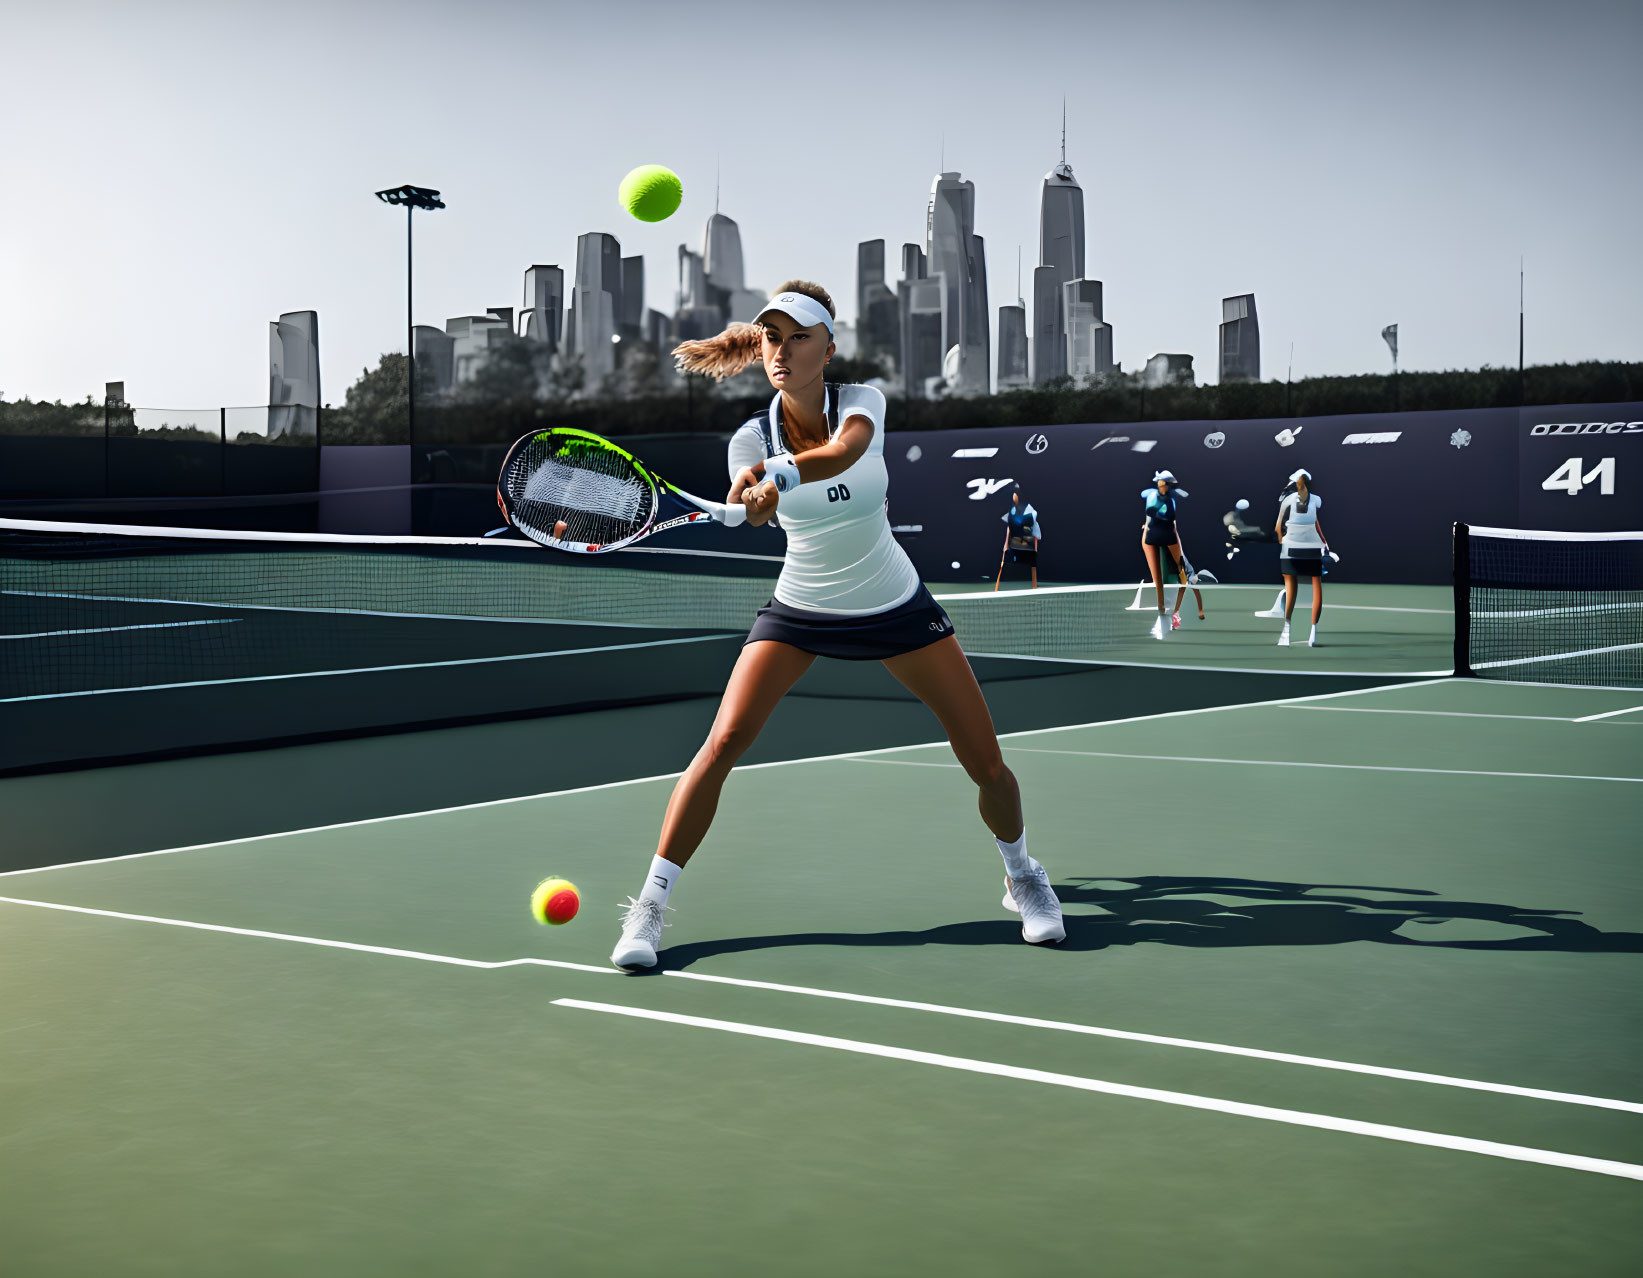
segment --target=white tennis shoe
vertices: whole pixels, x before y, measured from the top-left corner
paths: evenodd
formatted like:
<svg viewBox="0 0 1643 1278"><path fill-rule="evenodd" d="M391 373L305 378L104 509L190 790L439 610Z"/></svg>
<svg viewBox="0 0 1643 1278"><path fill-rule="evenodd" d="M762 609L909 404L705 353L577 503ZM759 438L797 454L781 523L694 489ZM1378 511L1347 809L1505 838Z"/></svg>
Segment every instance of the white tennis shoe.
<svg viewBox="0 0 1643 1278"><path fill-rule="evenodd" d="M1286 622L1283 627L1281 634L1277 642L1277 646L1284 647L1290 646L1290 624Z"/></svg>
<svg viewBox="0 0 1643 1278"><path fill-rule="evenodd" d="M1315 647L1319 646L1319 641L1318 628L1314 625L1311 630L1308 643L1310 647Z"/></svg>
<svg viewBox="0 0 1643 1278"><path fill-rule="evenodd" d="M629 898L629 904L623 907L621 936L609 959L618 968L631 969L653 967L657 961L657 952L663 928L668 925L663 918L664 907L651 900Z"/></svg>
<svg viewBox="0 0 1643 1278"><path fill-rule="evenodd" d="M1021 914L1023 940L1033 944L1053 943L1063 941L1066 935L1061 906L1043 866L1030 858L1032 867L1027 875L1020 877L1006 876L1003 908Z"/></svg>
<svg viewBox="0 0 1643 1278"><path fill-rule="evenodd" d="M1254 612L1254 617L1281 618L1284 612L1285 592L1281 591L1271 608L1267 610Z"/></svg>
<svg viewBox="0 0 1643 1278"><path fill-rule="evenodd" d="M1164 615L1160 612L1152 627L1150 633L1152 638L1156 640L1161 640L1165 638L1167 633L1165 629L1164 620Z"/></svg>

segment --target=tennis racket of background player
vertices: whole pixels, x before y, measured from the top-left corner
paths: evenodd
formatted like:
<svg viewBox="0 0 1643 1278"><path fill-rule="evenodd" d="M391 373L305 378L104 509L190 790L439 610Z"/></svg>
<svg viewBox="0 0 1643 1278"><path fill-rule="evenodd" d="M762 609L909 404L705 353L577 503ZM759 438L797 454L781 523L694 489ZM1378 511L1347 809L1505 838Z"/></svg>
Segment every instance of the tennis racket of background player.
<svg viewBox="0 0 1643 1278"><path fill-rule="evenodd" d="M620 446L591 433L566 427L528 434L513 445L504 459L498 484L498 505L508 522L536 544L573 553L601 553L619 549L674 527L711 521L733 527L747 521L751 505L715 503L693 495L668 482Z"/></svg>

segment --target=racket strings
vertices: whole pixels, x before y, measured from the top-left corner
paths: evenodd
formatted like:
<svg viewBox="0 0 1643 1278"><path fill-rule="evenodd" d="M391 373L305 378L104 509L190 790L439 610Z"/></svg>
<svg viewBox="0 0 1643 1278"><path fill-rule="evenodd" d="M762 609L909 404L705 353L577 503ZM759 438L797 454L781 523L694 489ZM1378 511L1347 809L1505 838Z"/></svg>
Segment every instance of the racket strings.
<svg viewBox="0 0 1643 1278"><path fill-rule="evenodd" d="M611 449L579 448L573 452L550 444L526 447L511 461L504 481L512 506L512 516L517 526L540 539L601 545L623 540L643 529L653 514L656 496L625 456Z"/></svg>
<svg viewBox="0 0 1643 1278"><path fill-rule="evenodd" d="M525 484L522 500L586 514L602 516L623 523L634 523L645 504L649 490L634 477L603 474L550 458L531 474Z"/></svg>

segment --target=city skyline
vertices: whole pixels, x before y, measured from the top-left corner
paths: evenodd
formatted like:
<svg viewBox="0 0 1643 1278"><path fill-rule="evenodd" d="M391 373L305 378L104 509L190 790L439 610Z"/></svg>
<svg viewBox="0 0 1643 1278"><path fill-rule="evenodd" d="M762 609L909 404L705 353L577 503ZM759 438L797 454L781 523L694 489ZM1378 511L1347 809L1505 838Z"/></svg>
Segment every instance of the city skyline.
<svg viewBox="0 0 1643 1278"><path fill-rule="evenodd" d="M1295 376L1388 371L1382 327L1400 323L1403 369L1504 366L1517 359L1517 258L1526 257L1528 362L1637 358L1643 347L1643 260L1629 226L1643 178L1622 162L1643 96L1625 56L1643 34L1643 17L1627 6L1577 2L1549 15L1525 4L1311 6L1303 23L1278 4L1228 12L1207 3L1164 3L1141 15L1102 5L1038 4L1003 17L960 0L936 29L917 12L841 3L829 17L859 27L864 55L918 44L935 66L997 88L982 101L929 96L873 55L830 77L822 111L733 130L711 93L680 94L679 67L757 65L814 37L801 19L785 15L754 30L701 13L618 0L598 11L548 14L517 5L281 7L283 42L262 39L255 5L159 4L143 11L68 1L7 17L20 58L0 87L13 196L0 217L0 393L77 400L120 378L142 402L247 403L263 397L267 355L248 335L272 313L319 311L329 400L404 340L404 231L370 192L406 180L441 188L449 205L416 224L416 321L427 328L519 298L525 266L556 262L571 294L572 246L585 233L617 235L623 256L646 259L644 310L672 311L676 246L694 241L713 206L715 166L723 171L722 206L740 220L745 285L767 290L792 275L819 280L857 324L857 245L882 238L891 285L901 244L924 242L932 172L961 172L977 191L974 234L993 248L983 282L995 303L1016 297L1012 248L1036 265L1040 181L1058 154L1062 93L1067 95L1069 154L1086 194L1087 277L1103 283L1117 362L1132 372L1157 352L1191 354L1203 381L1218 367L1219 299L1255 293L1268 349L1295 349ZM593 47L627 23L644 23L645 40L625 43L621 71L556 59L546 124L512 110L484 119L435 106L432 94L494 79L519 47ZM654 227L624 218L613 196L622 172L654 160L685 176L684 207ZM1237 129L1224 101L1224 72L1237 73Z"/></svg>

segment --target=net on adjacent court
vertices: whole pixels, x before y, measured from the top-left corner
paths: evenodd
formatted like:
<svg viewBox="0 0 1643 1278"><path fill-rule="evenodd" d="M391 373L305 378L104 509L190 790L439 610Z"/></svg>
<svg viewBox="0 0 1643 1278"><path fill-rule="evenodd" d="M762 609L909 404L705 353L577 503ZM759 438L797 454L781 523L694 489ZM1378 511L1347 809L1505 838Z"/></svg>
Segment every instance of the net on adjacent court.
<svg viewBox="0 0 1643 1278"><path fill-rule="evenodd" d="M1643 687L1643 532L1587 533L1518 530L1456 525L1455 556L1456 673L1534 682Z"/></svg>

